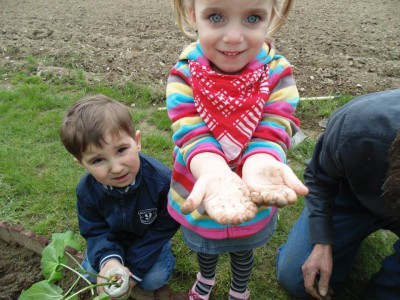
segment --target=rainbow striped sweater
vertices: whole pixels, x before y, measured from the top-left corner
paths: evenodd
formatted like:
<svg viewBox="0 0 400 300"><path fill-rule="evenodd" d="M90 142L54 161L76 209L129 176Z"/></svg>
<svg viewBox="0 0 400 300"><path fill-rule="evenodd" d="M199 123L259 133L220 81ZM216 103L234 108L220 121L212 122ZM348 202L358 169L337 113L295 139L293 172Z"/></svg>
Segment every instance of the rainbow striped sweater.
<svg viewBox="0 0 400 300"><path fill-rule="evenodd" d="M168 206L169 214L182 225L204 237L212 239L220 239L246 237L254 234L266 226L276 211L276 207L260 207L255 218L238 226L222 225L209 218L207 214L199 209L188 215L181 214L180 208L192 190L196 180L190 171L190 163L192 158L199 153L208 152L216 153L227 159L220 145L198 113L195 106L192 89L189 82L190 75L188 60L195 60L203 64L210 64L204 56L200 45L197 41L185 48L176 64L171 70L167 86L167 111L172 122L173 138L175 145L173 152L173 158L174 164ZM243 151L242 156L236 168L236 172L240 175L243 164L248 157L257 153L264 153L272 155L279 161L286 162L286 153L290 145L290 139L300 124L293 115L299 99L299 95L292 73L291 64L282 56L277 54L271 44L265 44L256 58L251 64L255 69L268 63L268 82L270 90L269 98L265 100L261 119L249 143Z"/></svg>

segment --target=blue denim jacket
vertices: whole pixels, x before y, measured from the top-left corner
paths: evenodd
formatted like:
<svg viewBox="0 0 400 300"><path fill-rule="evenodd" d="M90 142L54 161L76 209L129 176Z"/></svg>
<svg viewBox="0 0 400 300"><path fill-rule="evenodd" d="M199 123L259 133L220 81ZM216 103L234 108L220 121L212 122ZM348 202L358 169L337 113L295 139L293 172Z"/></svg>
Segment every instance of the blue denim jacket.
<svg viewBox="0 0 400 300"><path fill-rule="evenodd" d="M179 228L179 224L171 218L167 210L167 197L170 186L171 171L159 161L146 155L140 154L141 165L134 184L127 189L109 188L97 182L92 175L86 174L80 181L76 189L77 199L77 208L80 232L87 242L87 255L92 266L98 273L102 264L110 258L118 259L124 265L130 269L134 276L139 282L156 261L164 245L169 241Z"/></svg>

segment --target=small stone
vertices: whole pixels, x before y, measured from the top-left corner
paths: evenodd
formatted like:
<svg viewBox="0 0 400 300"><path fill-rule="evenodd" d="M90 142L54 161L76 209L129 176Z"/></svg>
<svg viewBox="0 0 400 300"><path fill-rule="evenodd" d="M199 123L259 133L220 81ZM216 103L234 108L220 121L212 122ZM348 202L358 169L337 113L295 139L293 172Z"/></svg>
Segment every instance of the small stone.
<svg viewBox="0 0 400 300"><path fill-rule="evenodd" d="M24 228L22 224L16 224L18 225L11 226L11 227L10 229L17 232L22 232L20 231L24 230Z"/></svg>
<svg viewBox="0 0 400 300"><path fill-rule="evenodd" d="M318 124L320 127L325 128L326 128L328 120L329 119L324 119L320 121L319 120Z"/></svg>
<svg viewBox="0 0 400 300"><path fill-rule="evenodd" d="M4 221L0 221L0 227L7 228L11 227L10 226L10 224Z"/></svg>
<svg viewBox="0 0 400 300"><path fill-rule="evenodd" d="M43 236L35 236L33 239L37 241L42 244L47 245L49 243L49 239L47 237Z"/></svg>
<svg viewBox="0 0 400 300"><path fill-rule="evenodd" d="M26 230L25 232L25 230L21 232L23 234L28 237L33 238L35 235L33 231L31 230Z"/></svg>

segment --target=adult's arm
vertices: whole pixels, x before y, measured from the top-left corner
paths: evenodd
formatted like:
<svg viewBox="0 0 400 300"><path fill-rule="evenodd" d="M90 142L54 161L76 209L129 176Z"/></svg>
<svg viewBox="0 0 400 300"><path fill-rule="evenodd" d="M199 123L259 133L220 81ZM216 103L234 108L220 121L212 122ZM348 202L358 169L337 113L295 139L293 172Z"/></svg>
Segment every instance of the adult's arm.
<svg viewBox="0 0 400 300"><path fill-rule="evenodd" d="M334 240L332 222L333 207L335 198L339 191L340 182L344 180L344 169L340 147L341 143L341 128L337 119L331 119L323 135L319 138L315 147L311 161L307 165L304 175L305 183L309 190L308 195L304 198L309 211L309 230L312 243L314 247L310 255L302 267L305 289L311 296L317 299L329 299L329 284L333 266L332 247Z"/></svg>

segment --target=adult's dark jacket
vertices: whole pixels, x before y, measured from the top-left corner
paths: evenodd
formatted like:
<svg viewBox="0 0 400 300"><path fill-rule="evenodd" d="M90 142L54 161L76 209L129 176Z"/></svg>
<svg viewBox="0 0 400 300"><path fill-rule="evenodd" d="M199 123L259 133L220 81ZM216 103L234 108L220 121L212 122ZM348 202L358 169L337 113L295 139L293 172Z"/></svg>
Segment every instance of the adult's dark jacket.
<svg viewBox="0 0 400 300"><path fill-rule="evenodd" d="M389 164L388 159L388 150L395 137L397 132L400 128L400 89L374 93L358 97L343 106L333 113L329 120L325 131L318 140L311 160L307 167L304 175L306 184L309 189L309 194L305 197L306 204L310 212L309 221L311 240L313 244L333 244L332 217L335 197L340 193L357 200L366 210L384 220L388 220L390 213L384 203L382 187L384 183ZM400 220L389 223L387 227L400 237Z"/></svg>

